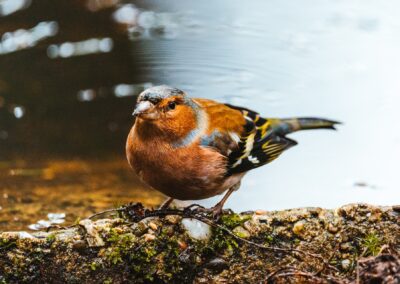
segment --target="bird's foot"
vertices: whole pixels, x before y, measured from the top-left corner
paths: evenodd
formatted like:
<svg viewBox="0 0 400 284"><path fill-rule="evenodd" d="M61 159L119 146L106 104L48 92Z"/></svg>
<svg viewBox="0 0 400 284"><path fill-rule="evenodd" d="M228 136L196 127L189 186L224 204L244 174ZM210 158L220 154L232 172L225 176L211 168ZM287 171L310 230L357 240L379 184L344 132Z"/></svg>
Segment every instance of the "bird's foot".
<svg viewBox="0 0 400 284"><path fill-rule="evenodd" d="M206 208L198 204L191 204L183 209L185 212L197 214L201 214L210 216L210 214L215 221L219 221L221 217L224 213L228 214L232 214L233 213L231 209L223 209L223 206L218 204L213 207L209 208Z"/></svg>
<svg viewBox="0 0 400 284"><path fill-rule="evenodd" d="M223 209L223 206L219 206L217 205L211 208L210 209L210 213L211 213L213 218L215 221L219 221L221 219L222 215L227 214L233 214L234 212L230 209Z"/></svg>
<svg viewBox="0 0 400 284"><path fill-rule="evenodd" d="M211 208L210 207L212 216L215 221L219 221L221 217L223 212L222 207L217 205L218 206L215 206Z"/></svg>

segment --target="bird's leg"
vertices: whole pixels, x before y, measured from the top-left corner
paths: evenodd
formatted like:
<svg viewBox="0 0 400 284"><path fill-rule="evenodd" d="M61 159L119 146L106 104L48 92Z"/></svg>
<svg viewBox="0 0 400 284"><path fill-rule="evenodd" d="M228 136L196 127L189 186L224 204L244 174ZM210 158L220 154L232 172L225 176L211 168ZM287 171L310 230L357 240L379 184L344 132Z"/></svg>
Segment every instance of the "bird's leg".
<svg viewBox="0 0 400 284"><path fill-rule="evenodd" d="M239 188L240 184L240 183L237 184L229 188L227 192L224 196L215 206L211 208L212 214L214 219L218 220L220 218L224 204L232 193Z"/></svg>
<svg viewBox="0 0 400 284"><path fill-rule="evenodd" d="M168 208L174 199L175 198L170 197L164 201L160 206L159 208L160 210L164 210Z"/></svg>

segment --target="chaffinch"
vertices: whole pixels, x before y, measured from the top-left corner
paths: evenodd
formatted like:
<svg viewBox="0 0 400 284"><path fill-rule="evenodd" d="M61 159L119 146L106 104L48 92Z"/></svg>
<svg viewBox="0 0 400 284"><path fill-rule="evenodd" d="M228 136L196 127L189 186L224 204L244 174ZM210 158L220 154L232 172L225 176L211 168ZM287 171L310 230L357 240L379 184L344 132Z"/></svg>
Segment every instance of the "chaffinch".
<svg viewBox="0 0 400 284"><path fill-rule="evenodd" d="M215 217L221 213L223 205L233 191L238 190L242 178L248 171L264 165L274 160L284 151L297 144L294 140L290 139L285 135L299 130L325 128L333 130L338 122L319 118L294 118L282 119L261 117L257 112L244 108L205 99L192 99L184 92L178 89L163 85L149 88L140 94L133 114L136 120L128 136L126 146L126 154L130 165L143 182L169 196L163 207L167 208L173 199L186 200L195 200L209 198L227 191L222 200L211 209Z"/></svg>

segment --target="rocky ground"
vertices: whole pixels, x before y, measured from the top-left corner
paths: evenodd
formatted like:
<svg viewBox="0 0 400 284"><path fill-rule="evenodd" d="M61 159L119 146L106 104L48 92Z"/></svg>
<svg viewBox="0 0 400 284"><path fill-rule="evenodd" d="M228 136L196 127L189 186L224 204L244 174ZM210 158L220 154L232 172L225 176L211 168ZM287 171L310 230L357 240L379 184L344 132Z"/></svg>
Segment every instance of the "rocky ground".
<svg viewBox="0 0 400 284"><path fill-rule="evenodd" d="M305 208L270 212L266 211L246 212L239 214L226 212L217 223L203 214L187 210L150 211L136 203L108 213L79 221L71 227L31 234L24 232L7 232L0 234L0 283L147 283L151 282L160 283L400 283L400 206L376 207L364 204L347 205L335 210L327 210L319 208Z"/></svg>

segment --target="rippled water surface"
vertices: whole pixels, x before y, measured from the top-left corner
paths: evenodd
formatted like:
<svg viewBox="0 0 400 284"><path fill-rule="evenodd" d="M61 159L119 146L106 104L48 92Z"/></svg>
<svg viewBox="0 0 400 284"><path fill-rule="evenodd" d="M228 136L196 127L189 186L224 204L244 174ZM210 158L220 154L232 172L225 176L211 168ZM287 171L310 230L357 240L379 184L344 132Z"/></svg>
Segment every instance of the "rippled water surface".
<svg viewBox="0 0 400 284"><path fill-rule="evenodd" d="M242 182L242 188L229 199L227 206L236 210L263 209L277 209L305 206L335 207L350 202L366 202L383 205L400 203L398 164L400 157L400 136L397 124L400 119L400 85L398 77L400 69L400 19L397 12L400 6L396 1L375 2L371 1L248 1L154 1L142 0L113 8L110 19L119 25L114 34L96 34L98 47L90 49L100 56L114 56L109 61L101 59L87 65L96 67L84 69L80 58L85 58L89 43L82 43L86 36L71 41L75 46L52 42L39 44L51 62L54 74L67 74L60 77L38 70L37 81L48 83L41 87L44 102L49 104L44 112L30 95L32 88L3 88L11 78L2 71L4 84L0 86L5 98L20 89L19 100L8 107L9 114L18 118L0 130L0 138L4 140L10 150L18 146L17 158L4 158L0 183L1 215L4 211L1 228L20 228L44 218L51 212L66 212L68 220L130 200L140 200L151 206L161 202L162 196L147 189L131 176L123 156L124 139L132 121L129 116L137 93L150 85L167 84L183 89L192 96L209 98L254 109L267 117L318 116L343 121L337 132L323 130L297 133L290 136L300 144L282 155L277 161L249 173ZM30 153L41 153L38 166L30 164ZM13 211L16 219L17 225L6 223ZM82 149L96 158L94 162L81 153ZM60 21L59 29L73 29ZM220 197L203 202L211 206ZM29 114L36 119L32 131ZM31 144L17 137L31 137ZM71 163L69 155L82 158ZM63 175L63 167L74 169ZM48 76L56 76L50 85ZM68 148L68 155L58 155ZM89 29L87 35L95 33Z"/></svg>

